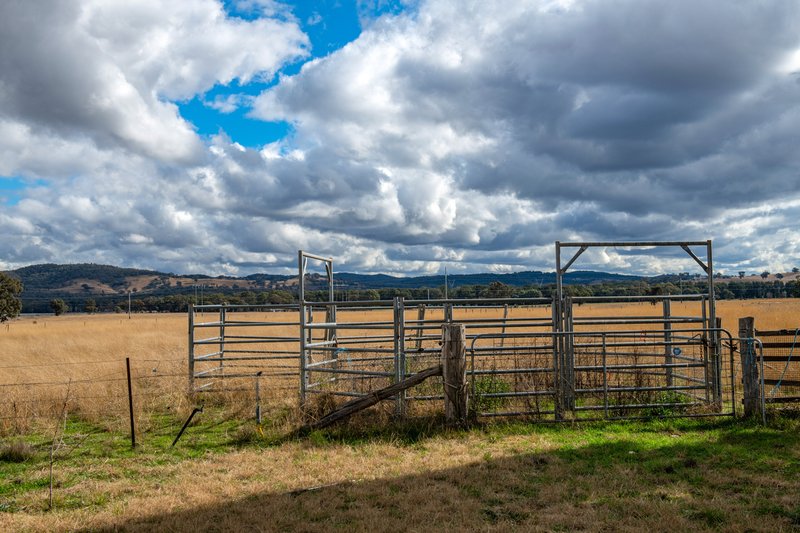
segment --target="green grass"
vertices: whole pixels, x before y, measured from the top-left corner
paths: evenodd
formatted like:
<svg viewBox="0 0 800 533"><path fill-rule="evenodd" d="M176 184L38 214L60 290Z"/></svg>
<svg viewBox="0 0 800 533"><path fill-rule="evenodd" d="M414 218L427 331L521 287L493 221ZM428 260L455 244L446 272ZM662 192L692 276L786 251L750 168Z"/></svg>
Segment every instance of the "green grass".
<svg viewBox="0 0 800 533"><path fill-rule="evenodd" d="M285 419L278 414L261 426L232 418L221 409L206 408L174 448L170 446L184 419L168 415L151 421L151 431L139 436L137 449L131 451L129 437L80 420L69 420L64 438L66 452L55 461L54 512L46 512L49 439L43 432L24 438L36 453L23 462L0 461L0 526L9 531L22 524L43 530L80 524L85 512L101 517L91 528L139 526L148 529L191 529L200 519L224 529L247 525L251 512L276 516L271 529L422 530L444 524L453 529L646 529L749 530L788 530L800 528L800 421L787 418L774 419L769 427L728 419L660 419L619 423L539 424L516 422L479 425L469 429L447 429L438 417L371 426L365 419L311 434L302 439L286 438ZM220 497L218 504L195 507L190 498L178 510L160 511L159 494L196 490L195 483L208 483L211 493L242 484L240 495ZM132 499L153 503L151 514L127 508ZM435 522L443 517L426 506L458 512L446 524ZM187 481L186 476L195 470L200 481ZM279 478L268 466L279 463ZM244 452L246 461L228 459ZM214 469L216 463L226 464L225 471ZM374 470L388 472L373 479Z"/></svg>

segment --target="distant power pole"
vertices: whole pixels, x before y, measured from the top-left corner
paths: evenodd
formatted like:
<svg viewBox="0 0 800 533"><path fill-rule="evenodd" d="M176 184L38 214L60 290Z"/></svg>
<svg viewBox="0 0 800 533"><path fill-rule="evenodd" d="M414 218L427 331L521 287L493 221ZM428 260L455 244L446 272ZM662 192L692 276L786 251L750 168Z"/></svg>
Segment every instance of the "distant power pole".
<svg viewBox="0 0 800 533"><path fill-rule="evenodd" d="M128 318L131 319L131 293L129 289L128 294Z"/></svg>
<svg viewBox="0 0 800 533"><path fill-rule="evenodd" d="M445 266L444 273L444 286L445 284L444 291L444 297L446 301L448 298L448 282L447 269Z"/></svg>

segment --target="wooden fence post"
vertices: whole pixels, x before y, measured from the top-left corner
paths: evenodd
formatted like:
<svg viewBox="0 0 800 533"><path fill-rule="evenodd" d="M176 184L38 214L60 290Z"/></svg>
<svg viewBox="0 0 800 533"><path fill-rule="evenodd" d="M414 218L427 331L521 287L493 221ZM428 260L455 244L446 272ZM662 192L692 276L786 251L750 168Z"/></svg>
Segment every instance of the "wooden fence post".
<svg viewBox="0 0 800 533"><path fill-rule="evenodd" d="M444 388L445 416L447 423L462 425L466 423L467 415L466 353L466 345L465 328L463 324L449 323L442 325L442 348L441 357Z"/></svg>
<svg viewBox="0 0 800 533"><path fill-rule="evenodd" d="M757 415L759 411L760 399L761 390L760 392L758 369L755 346L751 340L755 337L754 317L739 318L739 328L740 350L742 373L743 394L744 412L746 417L753 417Z"/></svg>

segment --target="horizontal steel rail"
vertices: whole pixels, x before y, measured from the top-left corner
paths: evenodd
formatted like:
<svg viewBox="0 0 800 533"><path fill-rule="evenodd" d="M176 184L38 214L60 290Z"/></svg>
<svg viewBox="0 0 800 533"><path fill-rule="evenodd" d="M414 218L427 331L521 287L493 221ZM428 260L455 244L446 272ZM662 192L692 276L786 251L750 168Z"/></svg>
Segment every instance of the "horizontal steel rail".
<svg viewBox="0 0 800 533"><path fill-rule="evenodd" d="M672 408L681 407L685 408L702 406L707 405L703 402L667 402L663 403L614 404L604 405L590 405L576 406L574 410L579 411L608 410L610 411L615 410L651 409L656 408Z"/></svg>

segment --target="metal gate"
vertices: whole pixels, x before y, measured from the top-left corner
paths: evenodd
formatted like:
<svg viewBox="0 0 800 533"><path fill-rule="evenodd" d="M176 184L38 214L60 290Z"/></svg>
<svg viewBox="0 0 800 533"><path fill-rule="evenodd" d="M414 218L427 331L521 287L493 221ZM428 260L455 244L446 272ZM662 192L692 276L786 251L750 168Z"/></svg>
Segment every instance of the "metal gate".
<svg viewBox="0 0 800 533"><path fill-rule="evenodd" d="M228 317L233 306L221 307L219 321L194 323L190 314L190 377L192 390L199 389L193 381L214 378L214 383L235 376L233 364L262 366L266 360L273 375L298 376L300 404L319 398L332 400L364 396L438 363L442 323L464 323L468 344L468 375L473 413L478 417L521 416L545 420L735 414L733 340L716 320L710 242L661 243L556 243L557 289L553 298L407 300L400 297L386 301L352 302L335 301L332 259L299 251L299 304L284 306L281 320L250 323ZM708 294L616 297L571 297L564 290L562 277L581 254L591 246L680 246L701 266L708 277ZM443 398L441 378L433 378L412 390L395 396L395 414L419 414L429 410L430 401ZM318 262L324 270L327 301L314 302L306 300L306 283L309 261ZM296 325L298 335L233 334L237 328L275 328ZM579 250L562 268L561 249L576 246ZM198 340L193 335L196 328L210 328L218 335ZM700 260L689 246L706 246L707 261ZM198 354L201 346L212 346L213 350Z"/></svg>

